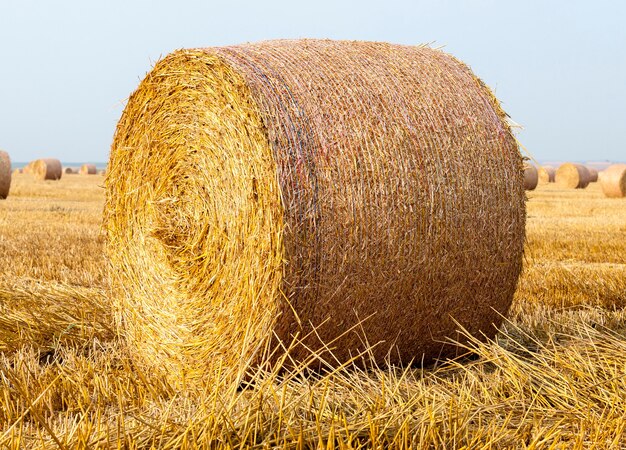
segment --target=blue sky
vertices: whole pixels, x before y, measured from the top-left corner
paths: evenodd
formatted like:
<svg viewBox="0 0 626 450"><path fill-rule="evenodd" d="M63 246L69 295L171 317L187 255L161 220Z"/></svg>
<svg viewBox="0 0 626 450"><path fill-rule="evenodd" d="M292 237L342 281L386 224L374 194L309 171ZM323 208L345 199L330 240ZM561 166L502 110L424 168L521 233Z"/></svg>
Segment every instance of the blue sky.
<svg viewBox="0 0 626 450"><path fill-rule="evenodd" d="M626 160L626 2L616 1L463 0L399 1L364 0L360 1L319 0L304 2L276 0L250 1L196 1L132 0L90 1L0 0L0 147L9 152L14 161L26 161L43 156L55 156L65 161L107 161L114 130L125 100L157 59L177 48L213 46L277 38L303 37L384 41L407 44L432 43L463 60L492 87L513 119L524 127L517 137L538 160Z"/></svg>

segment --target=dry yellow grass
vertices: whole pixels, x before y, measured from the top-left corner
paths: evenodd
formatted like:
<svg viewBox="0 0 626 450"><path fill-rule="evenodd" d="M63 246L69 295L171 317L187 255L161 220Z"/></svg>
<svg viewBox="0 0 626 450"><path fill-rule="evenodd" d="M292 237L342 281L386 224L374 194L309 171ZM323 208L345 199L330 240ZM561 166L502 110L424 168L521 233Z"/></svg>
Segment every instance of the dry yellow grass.
<svg viewBox="0 0 626 450"><path fill-rule="evenodd" d="M529 194L525 266L510 317L494 341L469 344L473 357L427 369L342 369L316 376L296 370L279 375L272 373L252 373L249 385L217 395L217 391L175 390L165 380L134 365L129 350L115 335L107 293L100 224L104 196L101 177L68 177L53 183L15 175L10 198L0 203L0 373L0 448L271 448L518 448L605 449L626 447L626 199L606 199L597 183L584 190L559 189L555 184L541 185Z"/></svg>

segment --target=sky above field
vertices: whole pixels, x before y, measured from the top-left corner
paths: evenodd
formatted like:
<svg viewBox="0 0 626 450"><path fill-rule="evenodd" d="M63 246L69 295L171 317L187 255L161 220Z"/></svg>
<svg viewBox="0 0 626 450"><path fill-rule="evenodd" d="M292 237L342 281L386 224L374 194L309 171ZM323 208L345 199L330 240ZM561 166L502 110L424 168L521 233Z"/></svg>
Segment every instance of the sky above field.
<svg viewBox="0 0 626 450"><path fill-rule="evenodd" d="M406 44L432 43L464 61L493 89L512 119L523 127L517 132L519 140L537 160L626 160L626 25L626 2L613 0L577 1L444 0L440 1L322 0L298 2L292 0L216 1L116 0L89 2L82 0L0 0L0 148L9 152L14 162L52 155L64 161L106 162L115 126L122 112L125 100L157 59L178 48L226 45L277 38L321 38L382 41Z"/></svg>

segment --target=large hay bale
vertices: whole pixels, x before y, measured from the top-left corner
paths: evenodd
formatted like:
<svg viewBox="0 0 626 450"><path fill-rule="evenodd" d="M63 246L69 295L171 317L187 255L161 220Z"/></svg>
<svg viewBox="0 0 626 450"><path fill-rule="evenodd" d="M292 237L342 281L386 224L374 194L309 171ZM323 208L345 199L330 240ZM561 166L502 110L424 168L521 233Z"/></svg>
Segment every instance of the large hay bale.
<svg viewBox="0 0 626 450"><path fill-rule="evenodd" d="M615 164L610 166L602 172L602 175L600 179L600 183L605 196L616 198L626 197L626 164Z"/></svg>
<svg viewBox="0 0 626 450"><path fill-rule="evenodd" d="M97 174L97 169L95 165L93 164L83 164L80 168L79 174L84 175L93 175Z"/></svg>
<svg viewBox="0 0 626 450"><path fill-rule="evenodd" d="M302 339L288 352L294 364L301 364L326 342L334 353L333 364L345 362L371 344L371 356L380 363L428 362L460 351L444 340L457 338L458 323L477 337L493 336L511 304L522 262L525 216L522 158L500 107L490 90L460 61L436 49L379 43L303 40L177 51L158 62L130 98L116 129L106 180L105 223L112 292L122 330L138 361L178 384L201 380L237 379L249 365L276 361L278 353L266 360L262 350Z"/></svg>
<svg viewBox="0 0 626 450"><path fill-rule="evenodd" d="M555 181L555 175L556 171L553 166L545 165L543 166L542 166L538 169L538 173L539 183L545 184L546 183L551 183Z"/></svg>
<svg viewBox="0 0 626 450"><path fill-rule="evenodd" d="M530 164L526 164L524 170L524 190L533 190L537 187L538 181L538 171L535 166Z"/></svg>
<svg viewBox="0 0 626 450"><path fill-rule="evenodd" d="M10 158L7 152L0 150L0 199L5 199L8 197L10 189L12 175L11 168L11 163Z"/></svg>
<svg viewBox="0 0 626 450"><path fill-rule="evenodd" d="M588 186L590 177L587 168L583 165L575 163L564 163L556 170L555 179L556 184L563 188L585 188Z"/></svg>
<svg viewBox="0 0 626 450"><path fill-rule="evenodd" d="M33 161L31 166L30 173L36 178L42 180L57 180L61 179L63 171L61 163L58 159L50 158L45 158Z"/></svg>
<svg viewBox="0 0 626 450"><path fill-rule="evenodd" d="M589 174L589 183L596 182L598 181L598 170L594 168L589 166L585 166Z"/></svg>

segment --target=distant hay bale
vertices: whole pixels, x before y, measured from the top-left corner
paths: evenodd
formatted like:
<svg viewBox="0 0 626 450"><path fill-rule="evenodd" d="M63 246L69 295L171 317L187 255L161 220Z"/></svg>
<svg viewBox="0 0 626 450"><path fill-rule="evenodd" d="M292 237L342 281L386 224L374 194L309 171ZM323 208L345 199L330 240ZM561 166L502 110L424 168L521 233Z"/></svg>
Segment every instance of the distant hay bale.
<svg viewBox="0 0 626 450"><path fill-rule="evenodd" d="M83 164L80 168L79 174L84 175L93 175L97 174L97 169L95 165L93 164Z"/></svg>
<svg viewBox="0 0 626 450"><path fill-rule="evenodd" d="M590 183L599 181L598 180L598 170L594 168L589 166L585 166L589 174L589 181Z"/></svg>
<svg viewBox="0 0 626 450"><path fill-rule="evenodd" d="M615 164L610 166L602 172L602 175L600 179L600 183L605 196L615 198L621 198L626 196L626 164Z"/></svg>
<svg viewBox="0 0 626 450"><path fill-rule="evenodd" d="M76 174L79 172L75 169L70 167L66 167L64 171L65 174Z"/></svg>
<svg viewBox="0 0 626 450"><path fill-rule="evenodd" d="M371 357L379 363L406 364L456 355L460 348L443 342L448 338L464 340L457 334L458 323L479 339L494 335L510 305L521 268L525 230L525 200L522 157L496 98L466 65L439 50L380 43L298 40L176 51L158 63L132 95L117 126L105 183L106 201L104 216L112 293L121 331L138 363L178 385L212 380L237 380L250 365L275 364L287 347L292 363L319 366L308 349L323 353L323 342L334 352L329 365L343 364L372 344ZM278 351L271 356L263 352L268 348Z"/></svg>
<svg viewBox="0 0 626 450"><path fill-rule="evenodd" d="M23 169L19 168L17 168L13 170L12 174L14 175L18 175L23 173Z"/></svg>
<svg viewBox="0 0 626 450"><path fill-rule="evenodd" d="M57 180L61 179L63 171L61 163L58 159L48 158L44 158L33 161L31 166L30 173L36 178L42 180Z"/></svg>
<svg viewBox="0 0 626 450"><path fill-rule="evenodd" d="M538 181L538 173L537 169L534 165L526 164L524 170L524 190L533 190L537 187Z"/></svg>
<svg viewBox="0 0 626 450"><path fill-rule="evenodd" d="M555 181L558 186L564 188L585 188L588 186L590 177L587 168L581 164L571 163L563 163L557 170L555 176Z"/></svg>
<svg viewBox="0 0 626 450"><path fill-rule="evenodd" d="M539 183L545 184L546 183L551 183L555 181L555 176L556 170L551 166L547 165L545 166L541 166L538 170L538 175Z"/></svg>
<svg viewBox="0 0 626 450"><path fill-rule="evenodd" d="M99 171L99 174L103 176L106 175L106 171L107 170L103 169Z"/></svg>
<svg viewBox="0 0 626 450"><path fill-rule="evenodd" d="M6 199L9 194L11 183L12 174L11 169L11 161L9 156L7 152L0 150L0 199Z"/></svg>
<svg viewBox="0 0 626 450"><path fill-rule="evenodd" d="M23 169L23 173L26 174L31 174L32 172L32 167L34 163L34 161L30 161Z"/></svg>

